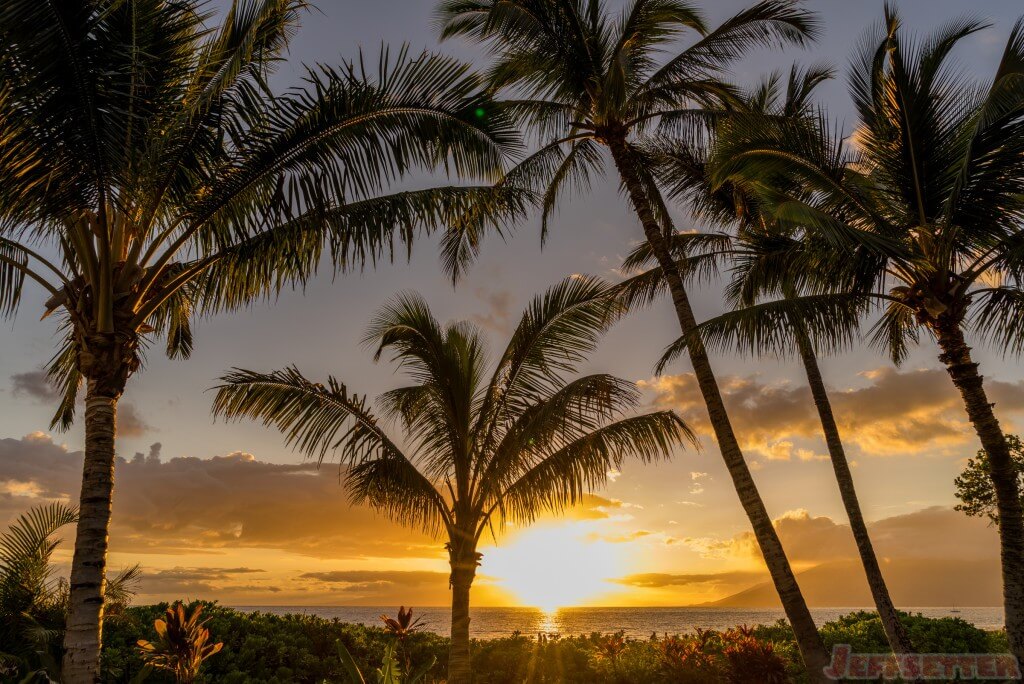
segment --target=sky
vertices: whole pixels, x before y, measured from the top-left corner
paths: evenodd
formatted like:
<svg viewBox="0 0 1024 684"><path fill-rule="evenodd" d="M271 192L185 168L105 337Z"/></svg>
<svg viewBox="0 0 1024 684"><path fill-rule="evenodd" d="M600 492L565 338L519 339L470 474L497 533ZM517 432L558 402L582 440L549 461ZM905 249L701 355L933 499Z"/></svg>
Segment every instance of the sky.
<svg viewBox="0 0 1024 684"><path fill-rule="evenodd" d="M235 605L442 605L448 602L446 554L440 542L391 524L376 513L347 505L336 465L317 466L285 448L279 435L256 425L215 423L210 417L211 387L232 366L266 371L294 363L311 379L335 375L357 392L375 396L404 382L388 363L375 364L360 340L373 312L397 292L414 289L427 299L440 319L469 319L483 328L495 346L503 344L529 298L573 272L617 279L617 266L640 237L640 228L611 180L561 207L542 251L538 218L525 222L507 240L489 239L478 263L455 289L441 271L434 241L421 240L410 258L360 274L317 278L303 293L291 292L242 312L204 320L196 328L196 350L190 361L168 361L154 349L122 399L110 564L114 569L141 562L144 571L138 601L210 597ZM670 463L642 466L628 463L577 509L487 541L474 599L478 605L684 605L723 601L769 602L772 597L729 598L763 583L767 577L711 433L689 366L680 361L655 378L653 364L678 332L667 301L620 322L583 370L609 372L639 383L648 406L677 410L699 433L702 448L676 452ZM926 340L899 369L871 348L821 360L864 507L898 605L998 605L997 535L985 522L954 512L953 479L979 447L932 343ZM790 361L719 356L713 360L734 423L764 500L814 605L865 605L867 597L813 407L799 368ZM56 331L51 321L38 321L45 295L29 289L16 319L0 327L0 528L30 506L51 498L77 500L82 441L81 425L64 434L47 429L55 401L39 371L52 354ZM477 49L456 41L437 46L429 0L322 0L308 17L274 83L278 88L296 84L304 62L332 63L406 42L414 49L436 49L482 65ZM751 84L763 73L792 63L831 62L843 72L858 38L882 13L880 0L816 0L808 5L820 13L825 33L810 49L755 53L733 70L736 82ZM991 75L1021 4L1014 1L903 0L896 3L908 24L926 31L971 10L994 25L963 43L956 55L970 74ZM978 343L976 353L1006 431L1024 429L1024 373L1018 361ZM842 77L819 90L822 102L848 129L853 116ZM711 282L691 292L699 318L721 311L720 283ZM745 7L744 1L703 2L712 24ZM674 218L682 230L702 229L679 207ZM69 543L56 556L63 567L71 560Z"/></svg>

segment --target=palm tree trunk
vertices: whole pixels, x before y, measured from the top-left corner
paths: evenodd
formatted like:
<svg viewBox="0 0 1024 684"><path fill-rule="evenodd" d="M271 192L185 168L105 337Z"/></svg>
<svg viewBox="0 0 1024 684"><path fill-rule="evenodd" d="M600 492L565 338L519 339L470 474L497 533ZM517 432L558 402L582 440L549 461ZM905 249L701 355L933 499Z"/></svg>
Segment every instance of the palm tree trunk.
<svg viewBox="0 0 1024 684"><path fill-rule="evenodd" d="M939 357L962 396L968 416L988 457L991 477L995 493L1000 535L1005 622L1011 652L1024 664L1024 523L1017 476L1006 439L984 389L983 378L978 372L978 365L973 361L958 320L940 320L934 329L942 353Z"/></svg>
<svg viewBox="0 0 1024 684"><path fill-rule="evenodd" d="M452 561L451 583L452 595L452 605L450 651L448 667L448 684L469 684L472 680L472 671L470 647L470 589L475 576L476 562L475 556L472 560L460 559Z"/></svg>
<svg viewBox="0 0 1024 684"><path fill-rule="evenodd" d="M817 409L842 500L880 619L893 652L898 654L914 652L906 630L899 617L889 593L874 550L858 500L852 475L813 347L804 331L798 327L795 331L799 349L814 402Z"/></svg>
<svg viewBox="0 0 1024 684"><path fill-rule="evenodd" d="M693 335L687 349L720 450L742 505L747 515L780 600L794 631L795 636L810 682L825 682L824 668L828 665L829 658L820 635L815 625L784 550L758 491L733 430L704 344ZM654 215L639 175L634 155L623 138L613 139L608 142L617 169L668 285L682 333L692 337L697 325L681 275L671 253L665 236Z"/></svg>
<svg viewBox="0 0 1024 684"><path fill-rule="evenodd" d="M90 380L85 409L85 456L75 548L70 579L69 611L64 641L65 650L62 669L62 681L68 684L91 684L99 681L105 575L113 485L117 403L120 392L112 396L107 392L97 390L97 383Z"/></svg>

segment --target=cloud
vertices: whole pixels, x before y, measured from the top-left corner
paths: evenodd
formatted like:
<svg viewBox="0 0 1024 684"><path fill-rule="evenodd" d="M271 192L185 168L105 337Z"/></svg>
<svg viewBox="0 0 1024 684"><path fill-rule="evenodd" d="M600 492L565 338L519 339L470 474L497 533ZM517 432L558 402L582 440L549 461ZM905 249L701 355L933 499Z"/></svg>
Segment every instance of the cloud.
<svg viewBox="0 0 1024 684"><path fill-rule="evenodd" d="M686 574L658 573L638 573L615 579L616 583L632 587L643 588L688 587L699 585L709 585L713 587L723 585L741 585L763 580L764 572L742 571L733 572Z"/></svg>
<svg viewBox="0 0 1024 684"><path fill-rule="evenodd" d="M576 507L566 512L565 517L578 520L593 520L613 518L623 520L632 518L632 514L627 510L643 510L643 505L623 501L618 499L608 498L594 494L584 494Z"/></svg>
<svg viewBox="0 0 1024 684"><path fill-rule="evenodd" d="M970 518L949 508L934 507L869 523L869 531L886 579L897 604L905 606L970 605L1000 605L999 550L997 531L980 519ZM663 602L707 604L731 607L778 607L778 597L770 581L753 534L745 532L730 538L686 538L682 542L703 557L722 562L728 569L721 572L690 573L640 572L613 581L640 591L641 597L656 598ZM797 574L799 583L810 606L871 606L871 596L849 527L826 516L815 516L802 510L788 512L774 521L778 535Z"/></svg>
<svg viewBox="0 0 1024 684"><path fill-rule="evenodd" d="M147 423L138 412L134 405L121 401L118 406L117 417L117 421L118 437L124 437L137 438L142 437L156 429Z"/></svg>
<svg viewBox="0 0 1024 684"><path fill-rule="evenodd" d="M10 376L13 397L29 398L42 402L53 402L59 399L60 393L50 382L45 371L33 371Z"/></svg>
<svg viewBox="0 0 1024 684"><path fill-rule="evenodd" d="M263 584L254 584L238 585L238 577L267 572L261 569L205 567L174 567L169 569L153 570L144 568L138 583L139 594L170 596L188 596L207 595L228 591L247 591L257 588L262 591L273 591L274 587Z"/></svg>
<svg viewBox="0 0 1024 684"><path fill-rule="evenodd" d="M958 394L944 371L933 369L901 372L891 368L882 368L860 374L867 384L860 387L830 390L830 399L845 442L866 454L877 455L920 454L939 451L950 452L976 441ZM813 450L796 446L795 439L821 440L821 427L809 389L800 384L765 383L756 376L744 377L731 376L722 379L721 386L725 402L743 448L751 454L770 461L817 460L823 457ZM698 432L711 437L712 431L693 374L681 374L661 377L640 384L655 392L655 405L676 409ZM1024 384L989 380L987 388L1001 416L1024 409Z"/></svg>
<svg viewBox="0 0 1024 684"><path fill-rule="evenodd" d="M506 335L512 330L512 294L507 291L492 291L482 287L477 287L474 292L474 296L487 306L485 312L481 314L472 314L469 318L483 327L502 335Z"/></svg>
<svg viewBox="0 0 1024 684"><path fill-rule="evenodd" d="M697 495L704 493L704 482L711 479L707 472L695 472L690 472L691 485L689 491L690 494Z"/></svg>
<svg viewBox="0 0 1024 684"><path fill-rule="evenodd" d="M440 543L418 533L393 524L366 507L350 506L336 468L328 465L318 470L313 463L279 464L265 462L244 451L205 459L191 457L162 460L160 444L153 444L148 455L136 454L130 459L117 459L111 540L112 550L179 555L205 549L258 548L278 549L321 558L342 558L434 556L444 553ZM0 439L0 524L10 520L35 503L53 499L77 501L80 486L82 454L54 443L46 434L36 433L21 439Z"/></svg>
<svg viewBox="0 0 1024 684"><path fill-rule="evenodd" d="M410 586L417 586L436 583L442 580L447 581L449 573L426 571L379 571L357 570L341 570L339 571L313 572L302 573L299 577L303 579L332 584L357 585L399 584Z"/></svg>
<svg viewBox="0 0 1024 684"><path fill-rule="evenodd" d="M979 559L995 557L999 550L996 530L983 520L966 516L950 508L931 507L919 511L883 519L867 525L877 556L907 559L968 558ZM805 566L859 558L849 526L825 516L814 516L802 509L785 513L773 521L776 531L791 561ZM753 532L744 532L731 538L687 538L682 541L706 558L761 562L761 555Z"/></svg>

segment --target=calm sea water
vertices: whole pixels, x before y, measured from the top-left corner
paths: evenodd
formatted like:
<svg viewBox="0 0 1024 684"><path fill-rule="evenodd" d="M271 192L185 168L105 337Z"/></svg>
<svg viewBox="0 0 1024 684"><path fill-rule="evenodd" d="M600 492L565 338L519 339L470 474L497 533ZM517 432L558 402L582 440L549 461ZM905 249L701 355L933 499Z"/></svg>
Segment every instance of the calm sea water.
<svg viewBox="0 0 1024 684"><path fill-rule="evenodd" d="M628 636L640 638L648 637L653 633L685 633L697 627L722 630L739 625L769 624L785 616L781 610L684 607L626 608L601 607L597 608L565 608L549 613L533 608L476 608L471 611L471 634L479 638L494 638L508 636L517 631L530 635L541 632L565 635L587 634L595 631L605 633L624 631ZM381 613L395 616L398 606L372 607L235 606L238 610L267 612L277 614L311 614L330 619L335 618L345 622L379 625ZM998 607L957 608L922 607L905 609L929 617L959 617L983 629L1000 629L1003 625L1003 610ZM442 607L415 608L415 615L423 617L423 628L446 635L451 627L449 609ZM854 608L817 608L811 610L816 623L821 624L858 609Z"/></svg>

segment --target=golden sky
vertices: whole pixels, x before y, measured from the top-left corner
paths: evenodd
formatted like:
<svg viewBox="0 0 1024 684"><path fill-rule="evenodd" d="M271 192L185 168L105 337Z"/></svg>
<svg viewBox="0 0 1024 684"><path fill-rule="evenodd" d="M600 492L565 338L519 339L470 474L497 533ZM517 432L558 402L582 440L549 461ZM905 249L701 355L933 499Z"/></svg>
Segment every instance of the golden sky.
<svg viewBox="0 0 1024 684"><path fill-rule="evenodd" d="M347 504L335 464L271 463L248 451L201 457L166 457L159 442L148 450L118 462L110 561L114 569L138 562L145 567L139 601L202 597L238 605L444 605L448 600L446 557L440 542L395 525L370 510ZM549 517L526 529L507 529L485 543L483 563L473 597L477 605L686 605L726 600L767 580L754 542L714 448L679 453L672 463L647 467L627 463L608 488L559 518ZM897 602L906 605L998 605L997 535L987 523L952 511L951 480L973 449L973 439L944 373L937 370L898 371L882 368L860 374L857 386L833 389L835 406L859 480L874 483L863 488L878 552L888 570ZM750 461L776 519L778 531L797 571L804 574L809 601L816 605L862 605L869 595L856 564L851 534L834 502L838 499L806 389L789 382L770 383L755 375L723 378L723 390ZM21 438L0 440L0 523L38 501L76 498L81 456L40 431ZM689 374L642 380L650 406L674 408L695 427L705 445L714 444ZM992 396L1009 416L1024 410L1024 383L991 382ZM904 496L887 516L876 502L879 485L895 486ZM754 592L739 600L751 604L772 604L774 595ZM904 469L930 475L900 481ZM963 582L964 577L990 577L991 582ZM66 565L70 552L67 544L57 556ZM807 504L830 513L808 513ZM931 485L936 472L943 488Z"/></svg>

